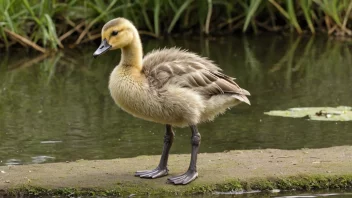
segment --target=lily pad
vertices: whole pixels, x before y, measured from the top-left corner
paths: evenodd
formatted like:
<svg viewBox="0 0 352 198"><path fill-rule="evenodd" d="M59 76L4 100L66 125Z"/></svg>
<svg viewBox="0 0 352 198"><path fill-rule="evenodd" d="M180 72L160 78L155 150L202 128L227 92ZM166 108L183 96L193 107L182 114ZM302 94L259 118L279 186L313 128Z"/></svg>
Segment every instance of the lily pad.
<svg viewBox="0 0 352 198"><path fill-rule="evenodd" d="M311 107L295 108L291 108L287 110L275 110L263 113L272 116L290 117L297 118L308 118L309 120L328 121L352 121L352 107L344 106L341 106L337 107Z"/></svg>

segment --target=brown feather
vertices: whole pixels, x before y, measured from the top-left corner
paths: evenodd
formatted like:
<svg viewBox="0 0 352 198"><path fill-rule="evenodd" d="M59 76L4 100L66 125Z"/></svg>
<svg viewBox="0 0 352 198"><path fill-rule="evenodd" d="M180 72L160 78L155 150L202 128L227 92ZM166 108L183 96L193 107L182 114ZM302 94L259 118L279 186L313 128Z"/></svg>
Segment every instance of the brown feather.
<svg viewBox="0 0 352 198"><path fill-rule="evenodd" d="M143 61L143 71L152 87L161 88L167 84L172 84L179 85L182 87L187 87L196 91L207 97L210 97L214 95L227 94L234 94L235 98L247 103L249 102L246 95L250 95L249 92L241 88L234 82L234 78L228 76L220 72L220 68L218 67L209 60L192 53L186 52L176 48L169 49L164 49L161 51L154 51L146 55Z"/></svg>

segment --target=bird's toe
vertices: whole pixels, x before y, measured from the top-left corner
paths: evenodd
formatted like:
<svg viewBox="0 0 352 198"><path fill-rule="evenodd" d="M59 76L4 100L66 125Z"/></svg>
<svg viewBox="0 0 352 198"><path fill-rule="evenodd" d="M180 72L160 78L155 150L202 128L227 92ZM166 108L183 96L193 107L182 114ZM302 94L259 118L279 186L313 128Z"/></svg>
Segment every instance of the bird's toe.
<svg viewBox="0 0 352 198"><path fill-rule="evenodd" d="M152 178L152 179L160 177L165 176L168 174L168 169L166 168L161 168L157 167L156 169L150 170L137 171L135 174L135 176L142 178Z"/></svg>
<svg viewBox="0 0 352 198"><path fill-rule="evenodd" d="M187 184L194 180L198 177L198 175L197 171L188 170L187 172L181 175L173 177L168 178L168 182L171 183L176 184L174 185L183 184Z"/></svg>

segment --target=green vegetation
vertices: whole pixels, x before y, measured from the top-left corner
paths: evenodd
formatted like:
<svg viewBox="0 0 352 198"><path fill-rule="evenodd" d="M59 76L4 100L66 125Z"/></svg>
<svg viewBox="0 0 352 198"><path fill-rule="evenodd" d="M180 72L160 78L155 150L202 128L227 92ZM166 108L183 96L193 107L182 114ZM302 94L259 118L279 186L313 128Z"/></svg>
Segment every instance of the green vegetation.
<svg viewBox="0 0 352 198"><path fill-rule="evenodd" d="M162 35L179 33L186 34L227 34L235 32L284 31L294 31L299 34L308 33L325 32L330 35L352 35L352 24L351 20L352 0L346 0L213 0L206 0L202 1L194 0L177 1L173 0L78 0L0 0L0 47L10 48L13 44L19 44L31 47L43 53L65 47L73 47L99 38L102 25L109 20L119 16L125 17L133 21L139 29L141 34L157 37Z"/></svg>
<svg viewBox="0 0 352 198"><path fill-rule="evenodd" d="M0 195L11 196L27 195L34 196L44 196L46 195L53 196L127 196L132 194L141 195L179 195L210 194L216 192L223 192L248 191L257 190L263 192L269 192L272 190L277 189L289 191L309 191L323 189L348 189L352 187L352 179L351 175L337 176L323 176L319 175L309 176L304 176L299 176L280 178L254 179L247 181L234 180L220 184L208 185L194 185L184 186L180 188L168 189L167 190L162 187L149 187L132 184L118 184L112 189L103 189L95 188L85 189L67 188L49 189L33 186L24 186L11 189L1 192L0 190Z"/></svg>

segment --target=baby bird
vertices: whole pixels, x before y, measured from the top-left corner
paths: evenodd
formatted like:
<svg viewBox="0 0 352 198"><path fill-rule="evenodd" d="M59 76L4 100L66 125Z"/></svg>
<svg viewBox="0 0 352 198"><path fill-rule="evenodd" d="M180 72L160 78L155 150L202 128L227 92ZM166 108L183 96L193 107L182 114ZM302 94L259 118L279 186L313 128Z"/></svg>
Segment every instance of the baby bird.
<svg viewBox="0 0 352 198"><path fill-rule="evenodd" d="M102 29L102 42L93 55L95 57L109 50L121 49L122 54L120 62L114 69L110 75L109 88L112 98L118 106L128 113L136 117L146 120L166 125L166 130L164 138L164 146L159 164L154 170L137 171L134 175L143 178L157 178L167 175L169 171L167 167L169 153L174 137L173 126L181 127L189 126L192 132L191 141L192 150L189 168L184 174L167 179L169 183L178 184L187 184L194 180L198 177L197 166L197 156L201 140L201 136L196 125L203 122L211 121L218 115L230 108L242 102L250 104L247 97L251 94L237 85L233 78L221 73L221 69L208 59L178 48L162 49L154 50L143 57L142 43L136 27L128 20L124 18L116 18L105 24Z"/></svg>

